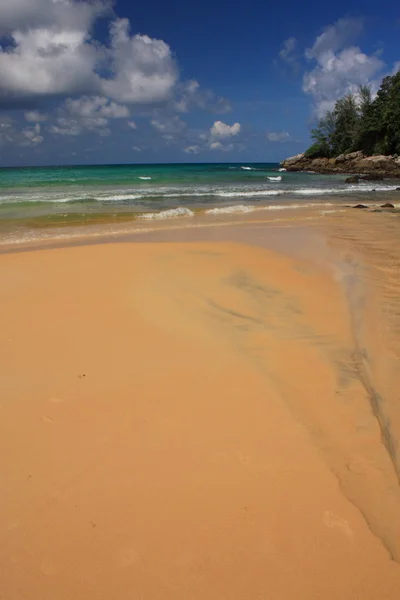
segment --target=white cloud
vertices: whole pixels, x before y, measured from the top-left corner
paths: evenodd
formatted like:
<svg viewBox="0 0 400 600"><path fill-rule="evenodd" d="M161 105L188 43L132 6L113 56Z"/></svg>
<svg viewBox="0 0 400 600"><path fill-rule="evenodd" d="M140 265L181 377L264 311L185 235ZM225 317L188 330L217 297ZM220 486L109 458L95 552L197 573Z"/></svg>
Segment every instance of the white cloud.
<svg viewBox="0 0 400 600"><path fill-rule="evenodd" d="M56 23L63 28L81 28L88 29L95 19L102 14L109 11L112 4L112 0L97 0L90 2L82 2L74 0L1 0L0 5L0 35L11 32L15 30L26 31L32 28L45 27Z"/></svg>
<svg viewBox="0 0 400 600"><path fill-rule="evenodd" d="M297 41L295 37L291 37L287 39L283 42L283 47L279 53L280 58L283 60L287 60L290 56L296 47L297 43Z"/></svg>
<svg viewBox="0 0 400 600"><path fill-rule="evenodd" d="M203 149L198 145L192 145L185 148L184 147L184 152L190 154L198 154Z"/></svg>
<svg viewBox="0 0 400 600"><path fill-rule="evenodd" d="M162 133L167 134L177 135L183 132L187 128L187 123L182 120L177 116L169 118L155 118L151 120L151 125L158 131Z"/></svg>
<svg viewBox="0 0 400 600"><path fill-rule="evenodd" d="M34 125L47 121L46 130L56 135L77 136L87 131L103 135L110 134L110 121L114 119L127 119L127 128L136 129L136 122L128 120L134 105L137 114L154 115L151 124L169 142L180 136L188 147L197 145L198 132L189 132L187 124L174 114L198 109L224 113L230 109L230 103L209 90L203 90L196 80L180 81L176 60L169 45L162 40L131 33L129 19L119 19L112 10L113 0L0 0L0 107L24 110L25 121ZM38 144L42 134L30 127L16 131L12 125L13 135L6 135L16 143L27 141ZM101 43L94 36L96 22L103 15L110 19L108 43ZM240 123L229 126L218 121L214 124L216 137L221 138L236 135L240 130ZM50 112L47 107L54 106L54 99L62 103ZM204 144L208 144L214 133L207 133ZM2 128L4 142L6 126Z"/></svg>
<svg viewBox="0 0 400 600"><path fill-rule="evenodd" d="M317 62L312 70L305 73L303 79L303 91L312 96L317 116L321 116L333 107L336 100L348 93L355 93L359 85L370 83L384 67L384 63L375 55L368 55L362 52L359 47L354 46L348 47L343 47L350 39L359 34L362 28L362 21L354 19L341 19L336 24L329 27L318 37L312 47L306 51L306 58Z"/></svg>
<svg viewBox="0 0 400 600"><path fill-rule="evenodd" d="M219 149L221 149L223 146L221 142L217 141L210 143L210 149L214 150Z"/></svg>
<svg viewBox="0 0 400 600"><path fill-rule="evenodd" d="M41 130L41 126L38 122L36 125L31 128L26 128L22 130L22 134L27 140L27 144L37 144L42 142L44 138L40 135Z"/></svg>
<svg viewBox="0 0 400 600"><path fill-rule="evenodd" d="M129 109L125 106L109 100L108 98L99 96L84 96L77 99L68 98L65 102L65 108L71 115L75 115L84 118L102 117L107 119L118 118L125 118L129 116Z"/></svg>
<svg viewBox="0 0 400 600"><path fill-rule="evenodd" d="M282 61L286 63L290 66L294 68L298 68L298 63L297 61L298 57L295 52L297 45L297 41L295 37L290 37L284 41L283 46L279 53L279 56Z"/></svg>
<svg viewBox="0 0 400 600"><path fill-rule="evenodd" d="M84 94L106 96L118 102L133 104L154 104L165 103L172 99L179 76L177 65L170 48L164 41L151 38L145 35L131 35L129 21L125 19L114 19L110 25L110 45L106 46L93 39L91 32L94 22L110 3L72 0L17 0L15 10L5 8L5 1L1 0L0 20L8 37L0 48L0 100L6 101L23 99L28 100L41 97Z"/></svg>
<svg viewBox="0 0 400 600"><path fill-rule="evenodd" d="M110 29L111 47L108 53L109 57L111 70L113 75L110 79L102 81L102 88L105 95L122 102L131 103L151 103L164 102L171 97L175 85L178 79L178 70L170 48L164 41L151 38L145 35L138 35L130 36L129 29L129 21L125 19L118 19L112 23Z"/></svg>
<svg viewBox="0 0 400 600"><path fill-rule="evenodd" d="M327 52L336 52L344 47L359 36L363 29L363 20L356 18L344 18L339 20L334 24L326 27L322 34L317 37L312 47L306 50L306 57L310 59L315 59Z"/></svg>
<svg viewBox="0 0 400 600"><path fill-rule="evenodd" d="M140 147L135 146L134 145L133 150L137 152L142 152L142 149Z"/></svg>
<svg viewBox="0 0 400 600"><path fill-rule="evenodd" d="M116 103L104 97L98 96L84 96L77 99L68 98L59 109L60 116L56 119L56 123L51 128L51 132L57 135L77 136L81 134L84 130L93 132L103 136L108 135L110 132L107 126L110 119L125 118L129 116L129 111L127 107Z"/></svg>
<svg viewBox="0 0 400 600"><path fill-rule="evenodd" d="M29 122L42 122L47 121L48 117L48 115L41 113L37 111L28 111L24 113L24 115L25 119Z"/></svg>
<svg viewBox="0 0 400 600"><path fill-rule="evenodd" d="M290 141L291 137L288 132L267 132L267 139L272 142L281 142Z"/></svg>
<svg viewBox="0 0 400 600"><path fill-rule="evenodd" d="M87 39L87 31L79 29L69 30L61 30L55 26L48 28L32 29L26 32L14 31L11 35L14 45L11 49L0 49L0 96L23 98L57 95L67 93L80 93L96 87L98 79L94 72L96 61L97 48Z"/></svg>
<svg viewBox="0 0 400 600"><path fill-rule="evenodd" d="M241 125L237 122L230 126L226 124L221 121L216 121L213 125L210 130L210 134L211 138L225 138L236 135L240 133Z"/></svg>
<svg viewBox="0 0 400 600"><path fill-rule="evenodd" d="M201 89L200 84L195 80L190 80L177 86L176 97L173 103L173 108L179 112L185 113L193 109L207 110L214 113L221 114L225 114L231 110L231 104L226 98L220 97L210 90L205 90Z"/></svg>
<svg viewBox="0 0 400 600"><path fill-rule="evenodd" d="M0 116L0 146L11 144L23 147L34 146L41 143L44 139L41 133L41 127L39 123L31 127L28 127L21 129L16 128L13 119L7 115L3 116Z"/></svg>

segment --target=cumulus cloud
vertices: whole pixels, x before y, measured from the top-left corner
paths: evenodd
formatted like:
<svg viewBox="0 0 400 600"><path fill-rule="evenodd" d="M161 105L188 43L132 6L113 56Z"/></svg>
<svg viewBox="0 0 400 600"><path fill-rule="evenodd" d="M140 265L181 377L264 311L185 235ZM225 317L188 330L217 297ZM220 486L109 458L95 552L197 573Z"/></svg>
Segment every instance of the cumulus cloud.
<svg viewBox="0 0 400 600"><path fill-rule="evenodd" d="M221 121L216 121L213 125L210 130L210 134L211 138L227 138L236 135L240 133L241 125L237 122L230 126L226 124Z"/></svg>
<svg viewBox="0 0 400 600"><path fill-rule="evenodd" d="M42 122L47 121L49 115L41 113L38 111L28 111L23 114L27 122Z"/></svg>
<svg viewBox="0 0 400 600"><path fill-rule="evenodd" d="M36 125L30 128L29 127L22 130L22 135L26 138L27 142L26 142L28 145L33 144L37 144L42 142L44 138L40 135L41 130L41 126L38 122ZM20 144L23 145L25 144Z"/></svg>
<svg viewBox="0 0 400 600"><path fill-rule="evenodd" d="M39 123L36 123L33 127L17 128L14 121L10 116L0 116L0 146L8 144L24 147L35 146L41 143L44 139L41 133L41 127Z"/></svg>
<svg viewBox="0 0 400 600"><path fill-rule="evenodd" d="M333 107L336 100L348 93L354 93L359 85L371 83L385 65L376 55L367 55L357 46L345 47L348 42L360 34L363 25L361 20L355 19L342 19L328 27L321 35L317 37L312 47L306 50L306 57L310 60L315 62L313 69L305 73L303 79L303 91L312 96L317 116L321 116Z"/></svg>
<svg viewBox="0 0 400 600"><path fill-rule="evenodd" d="M182 120L177 116L168 118L168 117L159 118L155 118L151 120L151 124L153 128L164 134L174 135L173 136L181 134L187 127L187 123Z"/></svg>
<svg viewBox="0 0 400 600"><path fill-rule="evenodd" d="M326 27L322 34L317 37L312 47L306 50L306 57L310 59L316 58L315 59L327 52L332 52L334 53L346 46L357 38L361 34L364 25L362 19L356 18L341 18L336 23Z"/></svg>
<svg viewBox="0 0 400 600"><path fill-rule="evenodd" d="M82 2L75 0L5 0L0 3L0 35L6 34L16 30L23 31L27 31L32 28L47 27L56 24L61 28L72 29L88 29L97 17L111 10L112 0L97 0L90 2Z"/></svg>
<svg viewBox="0 0 400 600"><path fill-rule="evenodd" d="M129 103L154 103L166 101L171 95L179 76L177 67L170 48L164 41L151 38L145 35L137 35L131 36L129 31L130 27L128 19L118 19L111 24L110 28L111 46L108 53L112 75L110 79L102 80L101 85L105 95L122 102Z"/></svg>
<svg viewBox="0 0 400 600"><path fill-rule="evenodd" d="M195 109L205 110L219 114L225 114L231 110L231 103L225 98L218 96L212 91L207 89L203 90L200 85L196 80L189 80L189 81L182 83L177 86L176 95L173 105L177 111L185 113Z"/></svg>
<svg viewBox="0 0 400 600"><path fill-rule="evenodd" d="M296 52L297 46L297 41L295 37L290 37L284 41L281 49L279 52L279 57L280 61L294 71L297 71L300 66L298 53ZM278 60L274 62L277 64Z"/></svg>
<svg viewBox="0 0 400 600"><path fill-rule="evenodd" d="M192 145L185 148L184 147L184 152L188 154L196 154L200 153L202 149L201 146L197 145Z"/></svg>
<svg viewBox="0 0 400 600"><path fill-rule="evenodd" d="M283 132L267 132L267 139L272 142L281 142L290 141L291 137L288 132L281 131Z"/></svg>
<svg viewBox="0 0 400 600"><path fill-rule="evenodd" d="M56 119L56 123L52 125L51 132L57 135L78 136L84 131L88 131L96 133L100 135L108 135L110 132L107 126L110 119L114 119L125 118L129 116L129 111L127 107L116 103L104 97L98 96L84 96L77 99L68 98L60 108L59 111L60 116Z"/></svg>
<svg viewBox="0 0 400 600"><path fill-rule="evenodd" d="M162 40L131 32L129 20L119 18L113 10L114 0L0 0L0 111L8 108L21 110L16 121L3 119L0 124L1 142L19 145L39 145L48 131L54 135L76 137L86 132L105 136L111 134L111 123L117 119L125 119L125 130L138 128L130 116L136 114L151 116L151 129L160 133L157 139L170 143L181 142L186 148L195 147L198 141L198 131L190 130L185 122L176 115L195 110L205 110L221 114L230 110L230 103L210 90L204 90L196 80L181 81L176 59L169 45ZM105 15L109 22L109 36L107 42L102 43L95 37L97 20ZM208 144L213 134L207 132L203 145ZM15 125L23 116L26 127ZM234 135L237 124L233 124L230 135Z"/></svg>
<svg viewBox="0 0 400 600"><path fill-rule="evenodd" d="M112 2L108 0L13 0L0 2L0 104L7 105L18 103L37 107L38 103L52 97L85 95L104 96L122 104L143 105L170 105L175 111L184 112L196 108L223 112L229 109L229 103L209 90L202 90L196 81L180 82L177 64L170 47L166 42L143 35L131 33L129 20L118 18L110 10ZM109 44L102 44L92 36L97 19L108 11L112 19L109 26Z"/></svg>
<svg viewBox="0 0 400 600"><path fill-rule="evenodd" d="M10 35L14 45L7 48L0 48L0 99L28 99L38 97L54 96L66 93L72 94L84 92L98 87L98 77L94 72L97 50L95 45L91 43L85 30L79 29L61 30L56 26L47 28L30 29L26 32L15 30Z"/></svg>

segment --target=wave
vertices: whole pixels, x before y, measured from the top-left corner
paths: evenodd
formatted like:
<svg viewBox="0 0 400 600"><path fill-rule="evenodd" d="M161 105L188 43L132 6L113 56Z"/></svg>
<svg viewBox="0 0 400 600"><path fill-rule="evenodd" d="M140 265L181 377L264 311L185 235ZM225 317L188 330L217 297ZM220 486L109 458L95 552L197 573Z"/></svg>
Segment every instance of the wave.
<svg viewBox="0 0 400 600"><path fill-rule="evenodd" d="M241 166L240 169L245 170L255 170L257 169L247 166Z"/></svg>
<svg viewBox="0 0 400 600"><path fill-rule="evenodd" d="M221 197L238 197L236 198L245 197L271 196L280 195L281 191L277 190L265 190L245 191L241 191L237 191L227 192L222 191L214 194L207 194L209 195L213 195Z"/></svg>
<svg viewBox="0 0 400 600"><path fill-rule="evenodd" d="M171 209L158 212L144 213L138 216L138 218L148 220L158 220L171 218L184 216L189 217L193 217L195 212L185 207L179 207L177 208Z"/></svg>
<svg viewBox="0 0 400 600"><path fill-rule="evenodd" d="M288 170L285 168L279 168L278 171L281 172L285 172Z"/></svg>
<svg viewBox="0 0 400 600"><path fill-rule="evenodd" d="M203 214L213 215L220 214L243 213L258 211L292 210L297 209L334 206L333 204L328 202L324 202L322 203L311 203L295 204L291 203L285 204L278 204L265 206L245 205L240 204L214 208L205 210ZM325 212L335 212L329 210Z"/></svg>
<svg viewBox="0 0 400 600"><path fill-rule="evenodd" d="M234 206L221 207L204 210L205 214L215 215L216 214L240 213L250 212L256 209L256 207L252 205L232 205Z"/></svg>
<svg viewBox="0 0 400 600"><path fill-rule="evenodd" d="M153 178L149 176L139 176L138 179L145 180L150 180Z"/></svg>
<svg viewBox="0 0 400 600"><path fill-rule="evenodd" d="M282 176L268 176L267 179L272 182L278 182L282 181Z"/></svg>

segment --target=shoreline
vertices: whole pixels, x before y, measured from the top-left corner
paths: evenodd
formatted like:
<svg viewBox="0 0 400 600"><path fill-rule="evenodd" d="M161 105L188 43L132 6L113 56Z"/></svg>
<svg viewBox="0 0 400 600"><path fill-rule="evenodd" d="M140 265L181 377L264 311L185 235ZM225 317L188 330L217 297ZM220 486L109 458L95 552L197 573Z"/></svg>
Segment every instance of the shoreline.
<svg viewBox="0 0 400 600"><path fill-rule="evenodd" d="M68 244L69 240L95 239L104 240L121 237L127 239L129 235L140 235L163 229L172 230L222 226L227 226L251 220L268 223L307 219L317 219L334 213L347 212L362 204L367 212L379 211L395 215L400 209L400 193L385 191L379 199L379 192L366 194L356 190L353 194L315 197L311 202L296 200L284 203L277 201L273 203L265 204L236 203L231 205L216 206L208 209L188 208L159 210L159 212L145 213L144 219L142 213L94 213L55 215L27 218L3 219L0 223L1 227L0 242L0 254L20 246L28 248L42 244L56 244L62 246L64 241ZM384 207L388 202L393 208Z"/></svg>

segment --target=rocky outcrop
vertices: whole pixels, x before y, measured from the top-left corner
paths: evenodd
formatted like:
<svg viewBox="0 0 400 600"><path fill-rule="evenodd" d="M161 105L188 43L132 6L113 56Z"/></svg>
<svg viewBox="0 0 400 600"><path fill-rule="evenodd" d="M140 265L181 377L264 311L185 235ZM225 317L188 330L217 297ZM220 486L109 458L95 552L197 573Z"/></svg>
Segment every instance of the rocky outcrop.
<svg viewBox="0 0 400 600"><path fill-rule="evenodd" d="M365 156L361 151L345 154L343 154L335 158L309 158L303 153L284 160L280 165L289 172L300 171L312 171L317 173L334 174L351 174L364 175L363 179L373 180L376 181L386 177L393 177L400 178L400 157L386 156L382 155L372 156Z"/></svg>

